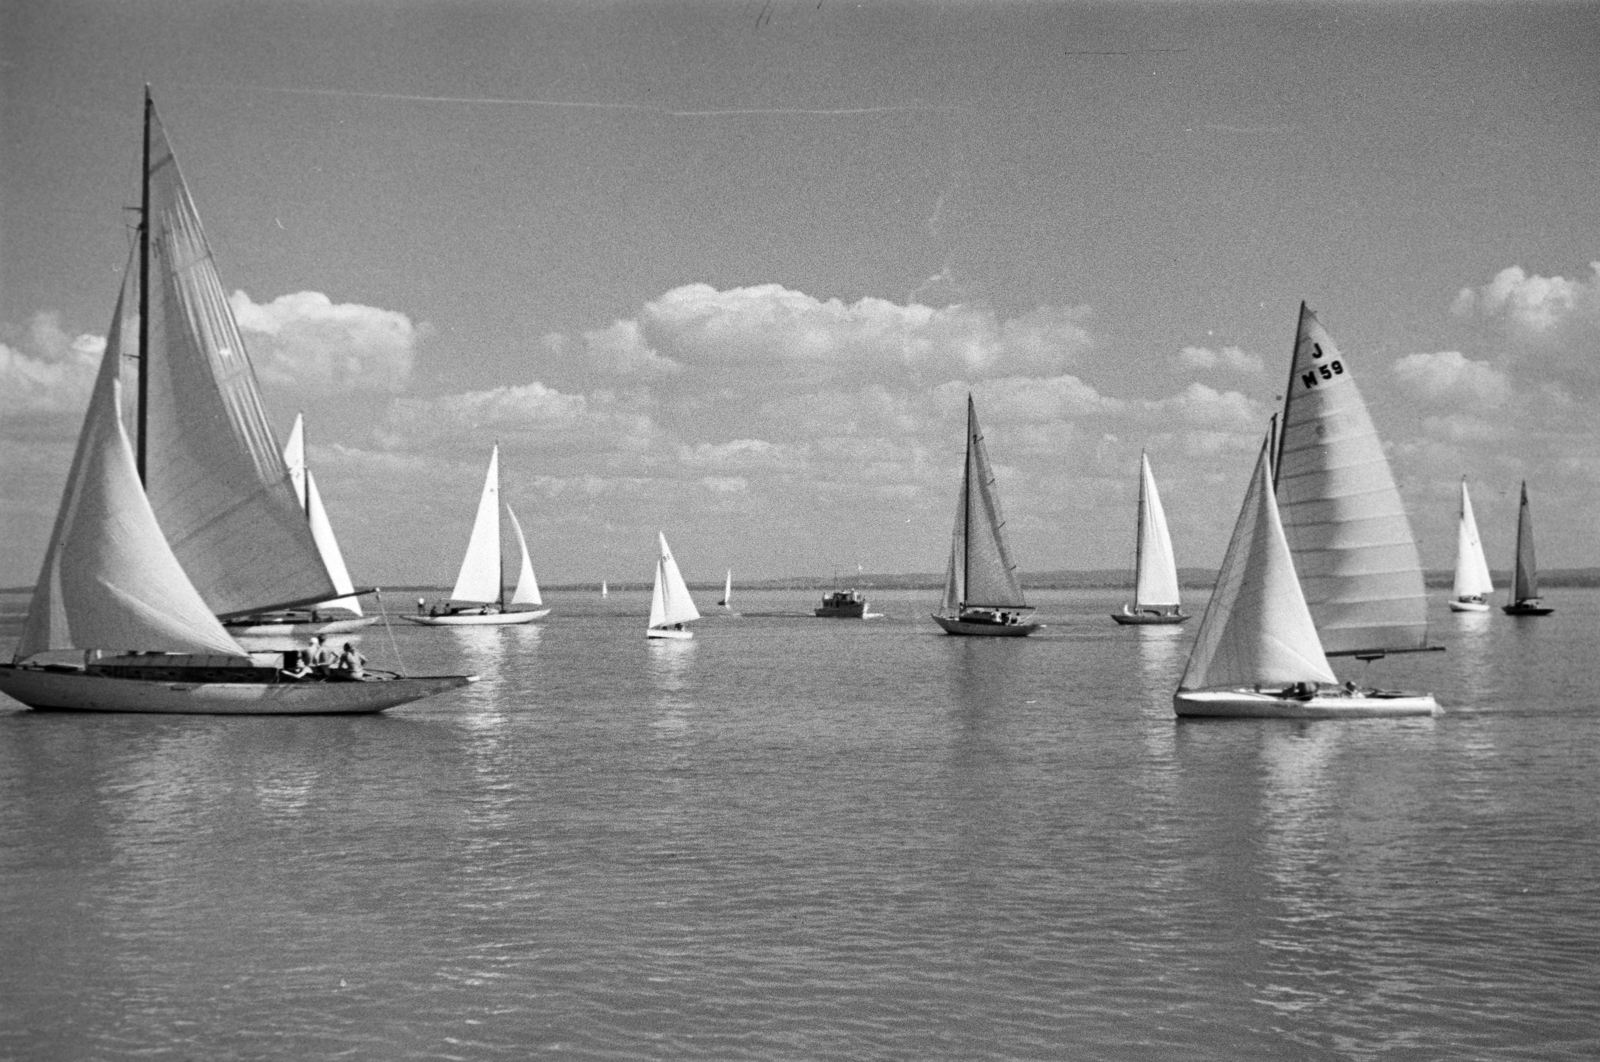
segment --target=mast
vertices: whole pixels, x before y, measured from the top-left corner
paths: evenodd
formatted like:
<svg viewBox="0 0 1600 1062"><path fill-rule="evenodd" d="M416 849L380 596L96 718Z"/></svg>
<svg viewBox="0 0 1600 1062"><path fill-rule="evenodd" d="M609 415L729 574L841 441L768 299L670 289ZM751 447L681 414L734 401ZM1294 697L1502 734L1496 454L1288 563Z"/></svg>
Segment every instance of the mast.
<svg viewBox="0 0 1600 1062"><path fill-rule="evenodd" d="M506 612L504 568L504 550L502 544L497 552L499 565L498 584L499 593L498 604L501 612ZM497 500L495 520L498 524L499 491L498 470L498 464L496 468L497 477L496 490ZM496 453L498 449L498 439L495 443Z"/></svg>
<svg viewBox="0 0 1600 1062"><path fill-rule="evenodd" d="M1306 302L1302 299L1296 326L1295 338L1291 346L1291 356L1289 360L1289 373L1284 395L1281 420L1283 425L1287 426L1289 409L1295 380L1296 360L1302 326L1307 310ZM1274 416L1273 421L1269 455L1272 483L1275 493L1278 487L1278 479L1282 461L1282 450L1284 443L1284 433L1278 432L1277 427L1280 418Z"/></svg>
<svg viewBox="0 0 1600 1062"><path fill-rule="evenodd" d="M149 339L150 175L150 133L153 103L148 83L144 93L139 240L139 301L137 407L136 428L136 465L141 486L146 483L147 417L149 382L148 343Z"/></svg>
<svg viewBox="0 0 1600 1062"><path fill-rule="evenodd" d="M972 453L974 444L975 410L972 396L969 391L967 435L964 460L963 481L963 567L961 600L958 604L958 614L965 601L970 583L970 548L971 540L970 527L972 507L971 477L972 469Z"/></svg>

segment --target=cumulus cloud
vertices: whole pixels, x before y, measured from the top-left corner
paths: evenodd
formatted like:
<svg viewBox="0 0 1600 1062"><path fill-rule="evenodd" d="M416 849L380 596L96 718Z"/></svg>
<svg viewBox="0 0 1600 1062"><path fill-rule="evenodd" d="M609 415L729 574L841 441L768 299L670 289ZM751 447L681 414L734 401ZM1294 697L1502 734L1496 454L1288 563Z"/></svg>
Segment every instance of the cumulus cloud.
<svg viewBox="0 0 1600 1062"><path fill-rule="evenodd" d="M282 296L266 304L255 304L244 291L235 291L230 301L241 331L245 334L257 374L264 382L282 386L313 388L322 393L362 390L402 392L410 376L418 345L428 332L426 324L414 325L404 313L351 303L336 304L327 296L317 292L302 292Z"/></svg>
<svg viewBox="0 0 1600 1062"><path fill-rule="evenodd" d="M1175 356L1181 366L1192 369L1211 370L1220 368L1236 372L1251 373L1259 372L1263 367L1261 358L1236 346L1227 346L1217 350L1195 346L1186 346Z"/></svg>
<svg viewBox="0 0 1600 1062"><path fill-rule="evenodd" d="M1459 316L1477 315L1486 318L1503 320L1518 330L1535 335L1549 333L1575 318L1583 319L1592 326L1600 323L1600 261L1590 263L1591 277L1588 282L1528 274L1521 266L1511 266L1498 273L1489 283L1478 288L1466 287L1460 290L1452 311Z"/></svg>
<svg viewBox="0 0 1600 1062"><path fill-rule="evenodd" d="M1510 383L1506 375L1485 362L1471 360L1455 350L1433 353L1408 354L1395 363L1393 371L1400 382L1412 395L1432 401L1469 402L1484 408L1501 407L1510 397Z"/></svg>
<svg viewBox="0 0 1600 1062"><path fill-rule="evenodd" d="M105 337L87 333L74 336L62 327L58 313L45 312L36 314L25 330L7 329L2 333L6 341L0 343L0 423L7 438L73 437L76 433L105 347Z"/></svg>

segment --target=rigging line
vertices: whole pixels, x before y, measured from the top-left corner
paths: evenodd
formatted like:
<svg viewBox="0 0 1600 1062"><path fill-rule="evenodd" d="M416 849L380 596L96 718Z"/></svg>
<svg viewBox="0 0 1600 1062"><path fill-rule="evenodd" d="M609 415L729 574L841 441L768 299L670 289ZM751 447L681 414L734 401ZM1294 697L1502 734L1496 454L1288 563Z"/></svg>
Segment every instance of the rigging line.
<svg viewBox="0 0 1600 1062"><path fill-rule="evenodd" d="M406 674L404 662L394 636L392 627L379 590L373 590L391 645L391 649L393 653L401 674Z"/></svg>
<svg viewBox="0 0 1600 1062"><path fill-rule="evenodd" d="M520 98L444 96L237 84L227 85L186 82L175 82L180 87L203 89L234 89L277 94L418 102L522 106L564 109L626 111L657 114L670 117L794 116L827 116L850 117L902 112L947 113L971 110L961 105L916 103L844 108L813 108L791 107L755 108L676 109L659 105L622 102L547 100Z"/></svg>

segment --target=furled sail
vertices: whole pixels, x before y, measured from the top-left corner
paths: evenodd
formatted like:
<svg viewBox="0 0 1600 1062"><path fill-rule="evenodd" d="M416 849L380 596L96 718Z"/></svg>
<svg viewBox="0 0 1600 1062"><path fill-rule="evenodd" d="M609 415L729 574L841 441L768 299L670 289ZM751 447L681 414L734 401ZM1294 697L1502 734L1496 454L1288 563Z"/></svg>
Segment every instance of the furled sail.
<svg viewBox="0 0 1600 1062"><path fill-rule="evenodd" d="M243 341L215 268L195 207L153 108L147 108L148 280L144 345L145 405L142 416L145 491L173 552L213 613L231 615L338 596L294 493L285 464L273 438Z"/></svg>
<svg viewBox="0 0 1600 1062"><path fill-rule="evenodd" d="M1271 485L1267 445L1263 445L1212 595L1205 612L1179 689L1194 689L1337 681L1329 666L1299 582Z"/></svg>
<svg viewBox="0 0 1600 1062"><path fill-rule="evenodd" d="M520 562L519 575L510 605L542 605L542 599L530 558L524 534L519 521L511 507L507 504L506 511L510 517L520 550Z"/></svg>
<svg viewBox="0 0 1600 1062"><path fill-rule="evenodd" d="M1002 531L1004 522L994 476L972 398L969 394L966 457L963 488L964 505L962 534L965 554L962 576L962 608L1026 608L1026 601Z"/></svg>
<svg viewBox="0 0 1600 1062"><path fill-rule="evenodd" d="M1164 511L1147 456L1141 454L1141 469L1135 598L1135 606L1175 607L1180 604L1179 586L1173 549Z"/></svg>
<svg viewBox="0 0 1600 1062"><path fill-rule="evenodd" d="M1349 365L1313 313L1303 302L1285 404L1276 479L1277 503L1306 599L1327 654L1419 650L1426 646L1426 600L1419 556L1397 487Z"/></svg>
<svg viewBox="0 0 1600 1062"><path fill-rule="evenodd" d="M1458 547L1452 597L1458 600L1477 597L1486 597L1494 591L1493 582L1484 552L1465 478L1463 477L1460 490L1460 514L1458 528Z"/></svg>
<svg viewBox="0 0 1600 1062"><path fill-rule="evenodd" d="M481 603L497 602L503 595L499 508L498 444L493 449L468 546L450 598L455 601Z"/></svg>
<svg viewBox="0 0 1600 1062"><path fill-rule="evenodd" d="M699 619L700 615L691 597L663 533L658 533L659 551L648 626L652 628L663 627Z"/></svg>
<svg viewBox="0 0 1600 1062"><path fill-rule="evenodd" d="M1512 589L1512 598L1515 603L1540 598L1531 517L1525 480L1521 486L1519 509L1514 578Z"/></svg>
<svg viewBox="0 0 1600 1062"><path fill-rule="evenodd" d="M338 592L345 596L320 603L320 607L348 611L359 617L363 614L340 549L329 520L314 478L307 464L305 453L303 416L298 414L283 453L294 489L308 521L320 556Z"/></svg>
<svg viewBox="0 0 1600 1062"><path fill-rule="evenodd" d="M191 583L165 539L138 479L133 449L120 418L119 362L123 356L122 303L120 298L40 575L14 656L16 661L53 649L147 650L227 655L248 660L248 655L227 633Z"/></svg>

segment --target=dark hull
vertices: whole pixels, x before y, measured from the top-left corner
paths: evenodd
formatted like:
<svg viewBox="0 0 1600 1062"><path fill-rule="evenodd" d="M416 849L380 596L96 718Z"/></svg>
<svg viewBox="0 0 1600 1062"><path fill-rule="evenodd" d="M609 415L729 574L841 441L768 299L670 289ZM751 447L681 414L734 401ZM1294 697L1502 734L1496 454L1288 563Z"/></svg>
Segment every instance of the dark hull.
<svg viewBox="0 0 1600 1062"><path fill-rule="evenodd" d="M1034 622L998 623L987 621L976 621L933 614L931 618L948 634L962 636L993 637L1025 637L1042 628L1043 624Z"/></svg>
<svg viewBox="0 0 1600 1062"><path fill-rule="evenodd" d="M1547 607L1525 602L1518 602L1513 604L1502 606L1503 613L1513 616L1542 616L1550 614L1554 611L1553 607Z"/></svg>

